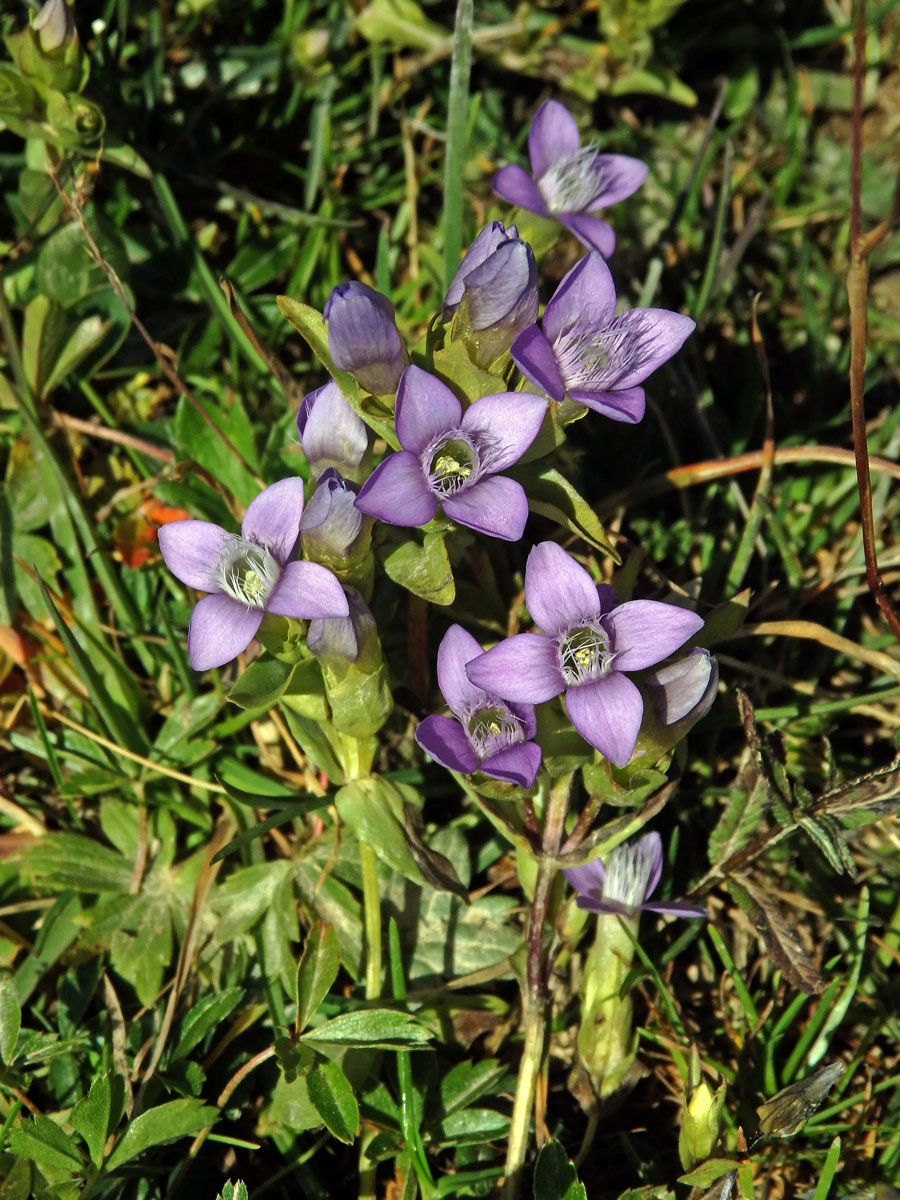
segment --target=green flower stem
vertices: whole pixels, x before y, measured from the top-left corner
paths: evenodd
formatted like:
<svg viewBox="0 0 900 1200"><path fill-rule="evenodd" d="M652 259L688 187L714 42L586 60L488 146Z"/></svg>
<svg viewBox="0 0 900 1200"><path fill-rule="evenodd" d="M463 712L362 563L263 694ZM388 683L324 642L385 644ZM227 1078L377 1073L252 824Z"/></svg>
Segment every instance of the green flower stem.
<svg viewBox="0 0 900 1200"><path fill-rule="evenodd" d="M521 1190L537 1081L544 1055L548 1010L547 982L550 963L550 951L544 952L544 929L558 867L556 858L564 832L573 775L567 774L554 782L549 794L545 811L542 846L528 926L526 981L522 999L522 1016L526 1034L515 1094L501 1200L516 1200Z"/></svg>

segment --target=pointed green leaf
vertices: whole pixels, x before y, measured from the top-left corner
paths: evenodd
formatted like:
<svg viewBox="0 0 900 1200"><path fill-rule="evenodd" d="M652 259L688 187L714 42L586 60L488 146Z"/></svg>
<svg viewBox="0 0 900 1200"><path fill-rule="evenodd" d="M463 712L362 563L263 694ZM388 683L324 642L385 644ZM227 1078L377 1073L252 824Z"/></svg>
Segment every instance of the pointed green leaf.
<svg viewBox="0 0 900 1200"><path fill-rule="evenodd" d="M17 991L11 979L3 976L0 980L0 1058L6 1066L13 1061L21 1023L21 1011Z"/></svg>
<svg viewBox="0 0 900 1200"><path fill-rule="evenodd" d="M443 606L451 604L455 598L455 583L445 543L446 532L426 533L421 540L414 534L380 548L379 553L386 573L395 582L429 602Z"/></svg>
<svg viewBox="0 0 900 1200"><path fill-rule="evenodd" d="M173 1056L173 1061L184 1057L207 1036L214 1027L224 1021L236 1007L244 995L243 988L232 988L220 993L214 993L203 998L187 1013L182 1022L180 1033Z"/></svg>
<svg viewBox="0 0 900 1200"><path fill-rule="evenodd" d="M297 971L297 1006L296 1029L301 1033L315 1014L336 979L340 965L340 954L337 939L331 926L320 922L314 925L307 936Z"/></svg>
<svg viewBox="0 0 900 1200"><path fill-rule="evenodd" d="M597 549L607 554L617 563L622 562L602 524L588 503L565 477L553 468L538 463L511 468L508 473L522 484L527 495L530 510L551 519L582 538Z"/></svg>
<svg viewBox="0 0 900 1200"><path fill-rule="evenodd" d="M141 1114L127 1127L104 1165L105 1172L111 1172L149 1148L169 1143L197 1133L217 1120L219 1113L215 1107L204 1105L200 1099L179 1099L160 1105Z"/></svg>
<svg viewBox="0 0 900 1200"><path fill-rule="evenodd" d="M385 1049L408 1048L423 1048L432 1036L431 1032L418 1022L412 1014L385 1009L374 1009L342 1014L309 1031L301 1040L313 1044L324 1044L351 1047L363 1047Z"/></svg>
<svg viewBox="0 0 900 1200"><path fill-rule="evenodd" d="M95 1079L87 1096L83 1097L73 1108L69 1118L70 1125L81 1135L87 1145L91 1161L98 1168L102 1161L105 1144L108 1136L112 1094L110 1076L106 1074Z"/></svg>
<svg viewBox="0 0 900 1200"><path fill-rule="evenodd" d="M350 1083L337 1063L326 1059L320 1059L305 1076L310 1098L325 1125L334 1137L347 1144L351 1143L359 1130L360 1121L358 1105Z"/></svg>
<svg viewBox="0 0 900 1200"><path fill-rule="evenodd" d="M587 1200L586 1189L578 1180L575 1168L559 1141L551 1140L544 1145L538 1155L534 1171L534 1200Z"/></svg>
<svg viewBox="0 0 900 1200"><path fill-rule="evenodd" d="M37 1114L32 1121L26 1121L9 1132L8 1148L15 1155L27 1158L39 1164L74 1172L82 1167L82 1160L73 1146L72 1140L54 1121Z"/></svg>
<svg viewBox="0 0 900 1200"><path fill-rule="evenodd" d="M379 859L407 878L421 885L426 881L410 847L405 828L404 803L416 803L418 797L414 790L406 785L397 784L378 776L355 781L342 787L334 800L340 817L351 829L360 841L372 847Z"/></svg>

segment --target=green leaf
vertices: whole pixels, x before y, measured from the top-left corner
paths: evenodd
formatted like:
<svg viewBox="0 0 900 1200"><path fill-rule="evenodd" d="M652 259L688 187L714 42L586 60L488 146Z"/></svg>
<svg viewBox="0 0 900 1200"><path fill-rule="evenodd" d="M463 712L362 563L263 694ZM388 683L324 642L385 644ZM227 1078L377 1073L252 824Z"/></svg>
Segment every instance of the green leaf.
<svg viewBox="0 0 900 1200"><path fill-rule="evenodd" d="M124 1131L104 1165L105 1172L112 1172L148 1148L169 1143L196 1133L218 1120L218 1109L204 1104L198 1099L179 1099L160 1105L141 1114Z"/></svg>
<svg viewBox="0 0 900 1200"><path fill-rule="evenodd" d="M457 394L461 393L472 402L481 397L507 391L503 378L475 364L469 356L462 340L454 340L444 348L436 352L433 359L433 372L446 381Z"/></svg>
<svg viewBox="0 0 900 1200"><path fill-rule="evenodd" d="M293 665L275 658L266 656L251 663L239 677L228 693L228 699L243 709L265 708L270 707L284 692L287 687L294 669Z"/></svg>
<svg viewBox="0 0 900 1200"><path fill-rule="evenodd" d="M530 510L554 521L609 556L617 563L622 562L601 522L587 502L569 482L554 468L537 464L528 464L512 468L507 472L522 484L528 498Z"/></svg>
<svg viewBox="0 0 900 1200"><path fill-rule="evenodd" d="M425 878L410 847L405 827L404 804L420 804L418 794L409 785L397 784L378 776L355 781L342 787L335 798L335 804L341 818L350 828L360 841L372 847L379 859L407 878L421 885L425 883Z"/></svg>
<svg viewBox="0 0 900 1200"><path fill-rule="evenodd" d="M434 50L450 42L450 32L429 19L416 0L372 0L360 13L356 20L356 27L367 40L374 43L387 43L396 49Z"/></svg>
<svg viewBox="0 0 900 1200"><path fill-rule="evenodd" d="M0 1058L4 1064L9 1065L14 1059L21 1023L21 1010L17 991L10 977L1 977L0 982Z"/></svg>
<svg viewBox="0 0 900 1200"><path fill-rule="evenodd" d="M432 532L425 534L421 542L415 534L407 536L398 542L390 541L378 549L378 555L389 578L429 602L443 606L451 604L455 597L455 584L451 566L445 543L446 532Z"/></svg>
<svg viewBox="0 0 900 1200"><path fill-rule="evenodd" d="M100 1166L109 1132L109 1120L111 1111L112 1093L109 1073L96 1078L92 1084L89 1093L76 1104L70 1113L69 1122L86 1143L91 1161L96 1167Z"/></svg>
<svg viewBox="0 0 900 1200"><path fill-rule="evenodd" d="M27 870L45 886L58 888L71 887L83 892L96 893L110 892L128 895L135 866L115 851L89 838L77 834L52 833L36 841L23 852L23 859Z"/></svg>
<svg viewBox="0 0 900 1200"><path fill-rule="evenodd" d="M217 436L187 397L181 396L176 410L174 427L177 453L180 458L196 462L225 487L244 505L248 505L259 492L258 484L231 447L239 448L239 453L252 469L256 466L255 440L252 427L243 404L236 398L226 407L207 398L197 399L213 425L222 432L231 444L230 446Z"/></svg>
<svg viewBox="0 0 900 1200"><path fill-rule="evenodd" d="M182 1021L180 1034L172 1056L173 1061L183 1058L206 1037L209 1032L232 1012L244 995L243 988L232 988L220 993L214 993L203 998L187 1013Z"/></svg>
<svg viewBox="0 0 900 1200"><path fill-rule="evenodd" d="M299 1033L309 1024L336 979L340 965L340 954L336 936L330 925L319 922L308 933L297 971L297 1007L296 1028Z"/></svg>
<svg viewBox="0 0 900 1200"><path fill-rule="evenodd" d="M385 1009L374 1009L342 1014L309 1031L301 1040L313 1044L326 1044L331 1046L366 1047L373 1049L423 1048L433 1035L412 1014Z"/></svg>
<svg viewBox="0 0 900 1200"><path fill-rule="evenodd" d="M439 1115L441 1119L469 1107L484 1095L495 1092L508 1074L507 1068L495 1059L490 1059L477 1063L467 1061L459 1063L450 1069L440 1082L440 1092Z"/></svg>
<svg viewBox="0 0 900 1200"><path fill-rule="evenodd" d="M67 1170L73 1173L82 1167L82 1160L73 1146L72 1140L54 1121L38 1114L33 1120L24 1122L9 1132L8 1147L13 1154L27 1158L41 1165Z"/></svg>
<svg viewBox="0 0 900 1200"><path fill-rule="evenodd" d="M686 1184L690 1186L704 1188L710 1187L716 1180L736 1169L739 1165L739 1161L723 1158L710 1158L679 1178L678 1182Z"/></svg>
<svg viewBox="0 0 900 1200"><path fill-rule="evenodd" d="M241 1180L233 1184L230 1180L222 1187L222 1192L217 1195L216 1200L248 1200L248 1191L246 1186Z"/></svg>
<svg viewBox="0 0 900 1200"><path fill-rule="evenodd" d="M309 1096L326 1127L333 1136L346 1144L351 1143L358 1132L360 1127L359 1108L350 1083L337 1063L326 1059L318 1061L306 1075L306 1079Z"/></svg>
<svg viewBox="0 0 900 1200"><path fill-rule="evenodd" d="M542 1147L535 1162L534 1177L534 1200L587 1200L587 1194L583 1184L578 1181L576 1170L559 1141L551 1140Z"/></svg>
<svg viewBox="0 0 900 1200"><path fill-rule="evenodd" d="M478 1145L505 1138L509 1131L510 1120L508 1116L491 1109L469 1108L448 1116L433 1128L433 1139L443 1145Z"/></svg>

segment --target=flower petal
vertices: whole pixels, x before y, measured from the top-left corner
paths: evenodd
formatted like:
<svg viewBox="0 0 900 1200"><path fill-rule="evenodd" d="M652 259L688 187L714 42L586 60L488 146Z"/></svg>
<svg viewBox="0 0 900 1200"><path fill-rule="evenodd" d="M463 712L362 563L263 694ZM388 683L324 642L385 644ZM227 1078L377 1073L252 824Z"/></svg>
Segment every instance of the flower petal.
<svg viewBox="0 0 900 1200"><path fill-rule="evenodd" d="M501 198L512 204L542 216L547 216L546 204L532 177L520 166L511 163L496 173L492 182L493 191Z"/></svg>
<svg viewBox="0 0 900 1200"><path fill-rule="evenodd" d="M605 869L599 858L577 867L564 870L565 877L574 890L586 898L601 898L605 879Z"/></svg>
<svg viewBox="0 0 900 1200"><path fill-rule="evenodd" d="M373 516L386 523L401 526L415 526L427 524L437 513L437 501L427 485L420 463L415 454L405 450L390 455L378 466L362 487L355 501L358 510Z"/></svg>
<svg viewBox="0 0 900 1200"><path fill-rule="evenodd" d="M554 542L548 541L539 544L532 549L527 560L525 576L525 595L527 608L536 624L549 636L554 637L566 629L583 622L585 618L600 616L601 603L596 586L587 571Z"/></svg>
<svg viewBox="0 0 900 1200"><path fill-rule="evenodd" d="M533 784L540 766L542 756L540 747L536 743L528 741L517 745L484 759L480 765L480 770L485 774L494 778L514 783L524 788L530 788Z"/></svg>
<svg viewBox="0 0 900 1200"><path fill-rule="evenodd" d="M694 329L696 323L687 316L664 309L636 309L622 314L620 318L624 329L632 325L638 329L639 353L635 354L633 368L620 376L615 383L616 390L627 389L644 380L677 352Z"/></svg>
<svg viewBox="0 0 900 1200"><path fill-rule="evenodd" d="M397 435L404 449L420 455L432 441L447 431L459 427L462 411L459 400L442 381L417 366L411 365L404 371L398 390L395 410Z"/></svg>
<svg viewBox="0 0 900 1200"><path fill-rule="evenodd" d="M187 642L189 663L196 670L205 670L224 665L232 660L248 646L261 624L264 614L262 609L251 608L221 593L203 597L194 607L190 622Z"/></svg>
<svg viewBox="0 0 900 1200"><path fill-rule="evenodd" d="M550 343L555 344L561 333L575 325L581 330L604 329L615 315L616 295L612 274L600 253L592 252L580 259L563 278L546 307L541 326Z"/></svg>
<svg viewBox="0 0 900 1200"><path fill-rule="evenodd" d="M536 703L553 698L563 690L565 683L557 665L555 646L549 639L536 634L526 633L507 638L467 665L466 672L471 681L493 695L509 701Z"/></svg>
<svg viewBox="0 0 900 1200"><path fill-rule="evenodd" d="M461 427L471 434L480 435L490 448L488 469L493 473L501 471L519 460L535 439L547 410L546 397L523 393L505 393L482 396L474 402L463 416Z"/></svg>
<svg viewBox="0 0 900 1200"><path fill-rule="evenodd" d="M643 713L643 703L637 687L624 675L613 673L597 681L568 689L565 702L568 715L578 733L616 766L625 766L630 760L640 727Z"/></svg>
<svg viewBox="0 0 900 1200"><path fill-rule="evenodd" d="M648 174L648 166L640 160L630 156L615 154L598 154L596 163L602 174L603 188L594 207L604 207L618 202L631 195L640 188Z"/></svg>
<svg viewBox="0 0 900 1200"><path fill-rule="evenodd" d="M425 752L442 766L467 775L479 769L479 760L467 739L461 725L458 721L443 716L433 715L424 719L419 725L415 734L416 740Z"/></svg>
<svg viewBox="0 0 900 1200"><path fill-rule="evenodd" d="M615 655L613 668L617 671L634 671L650 666L667 657L703 628L704 622L699 615L687 609L653 600L637 600L624 603L603 618L603 624L610 636L610 648Z"/></svg>
<svg viewBox="0 0 900 1200"><path fill-rule="evenodd" d="M221 553L234 537L216 524L199 520L181 520L165 524L158 531L159 546L166 565L175 577L187 585L208 592L218 592L221 587L218 570Z"/></svg>
<svg viewBox="0 0 900 1200"><path fill-rule="evenodd" d="M266 605L267 611L276 615L303 619L347 617L350 612L347 598L337 578L326 567L315 563L295 561L287 564Z"/></svg>
<svg viewBox="0 0 900 1200"><path fill-rule="evenodd" d="M645 410L645 391L640 386L626 389L607 392L596 392L584 389L575 389L569 393L572 398L592 409L613 420L633 424L638 423L643 417Z"/></svg>
<svg viewBox="0 0 900 1200"><path fill-rule="evenodd" d="M514 341L511 348L511 355L520 371L532 382L543 389L546 394L556 401L561 401L565 396L565 385L559 370L555 354L545 334L534 324L521 332Z"/></svg>
<svg viewBox="0 0 900 1200"><path fill-rule="evenodd" d="M610 257L615 249L615 234L609 223L598 217L585 213L557 214L557 219L590 251L597 252L604 258Z"/></svg>
<svg viewBox="0 0 900 1200"><path fill-rule="evenodd" d="M279 481L267 488L254 499L246 510L242 524L242 534L245 539L267 546L281 567L287 562L298 538L304 503L304 486L302 478L294 477Z"/></svg>
<svg viewBox="0 0 900 1200"><path fill-rule="evenodd" d="M444 513L458 523L487 535L517 542L522 537L528 516L528 501L521 484L504 476L487 476L466 489L444 500L442 505Z"/></svg>
<svg viewBox="0 0 900 1200"><path fill-rule="evenodd" d="M705 907L684 902L660 902L658 903L646 903L641 906L642 910L652 911L671 916L690 918L690 917L703 918L708 917L708 912Z"/></svg>
<svg viewBox="0 0 900 1200"><path fill-rule="evenodd" d="M651 831L639 838L633 848L633 855L642 858L645 862L649 861L649 867L642 902L654 892L661 876L663 863L663 851L661 835L655 831Z"/></svg>
<svg viewBox="0 0 900 1200"><path fill-rule="evenodd" d="M357 468L364 457L368 442L368 434L364 422L350 407L337 385L332 381L306 396L298 411L297 422L302 449L316 476L331 465L347 468Z"/></svg>
<svg viewBox="0 0 900 1200"><path fill-rule="evenodd" d="M437 660L437 673L439 686L445 701L457 715L469 704L478 702L484 698L484 691L470 681L465 671L466 664L483 653L483 647L471 634L458 624L453 624L446 632L439 646Z"/></svg>
<svg viewBox="0 0 900 1200"><path fill-rule="evenodd" d="M533 119L528 136L529 157L534 175L538 179L560 158L577 153L580 147L580 137L576 122L565 106L556 100L549 99L543 103Z"/></svg>

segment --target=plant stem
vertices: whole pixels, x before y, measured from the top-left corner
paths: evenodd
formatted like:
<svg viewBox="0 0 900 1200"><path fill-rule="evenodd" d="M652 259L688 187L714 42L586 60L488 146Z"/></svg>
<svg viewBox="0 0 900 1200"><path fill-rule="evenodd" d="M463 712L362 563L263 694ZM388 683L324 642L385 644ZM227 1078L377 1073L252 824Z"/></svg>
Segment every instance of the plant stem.
<svg viewBox="0 0 900 1200"><path fill-rule="evenodd" d="M531 1111L534 1103L537 1081L544 1055L548 1005L547 982L551 957L543 952L543 933L550 902L552 886L558 870L556 858L564 831L573 774L567 774L554 782L550 792L544 817L543 843L527 931L527 962L525 987L523 991L522 1014L526 1035L518 1076L512 1116L501 1200L516 1200L521 1189L529 1134Z"/></svg>

